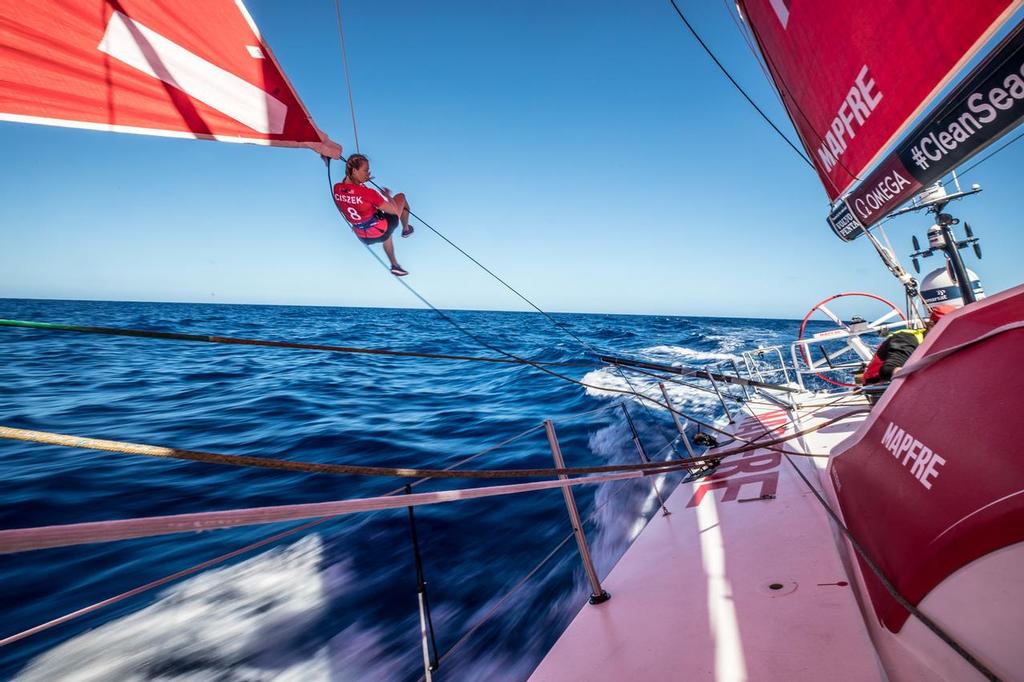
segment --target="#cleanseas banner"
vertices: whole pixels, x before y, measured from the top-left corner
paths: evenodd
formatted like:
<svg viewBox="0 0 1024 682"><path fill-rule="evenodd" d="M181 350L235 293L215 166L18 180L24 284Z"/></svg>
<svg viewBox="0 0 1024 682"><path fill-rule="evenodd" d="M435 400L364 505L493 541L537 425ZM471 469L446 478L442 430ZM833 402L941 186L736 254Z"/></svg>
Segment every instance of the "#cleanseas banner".
<svg viewBox="0 0 1024 682"><path fill-rule="evenodd" d="M847 241L854 239L905 201L1002 136L1024 119L1024 23L1022 23L973 71L873 172L842 201L829 217L829 224L838 237Z"/></svg>

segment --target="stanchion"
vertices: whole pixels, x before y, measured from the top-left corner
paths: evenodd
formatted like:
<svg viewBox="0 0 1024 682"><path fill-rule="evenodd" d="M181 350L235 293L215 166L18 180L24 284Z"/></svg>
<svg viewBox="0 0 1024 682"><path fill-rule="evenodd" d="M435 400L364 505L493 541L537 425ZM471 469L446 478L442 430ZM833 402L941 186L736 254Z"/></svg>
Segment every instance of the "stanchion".
<svg viewBox="0 0 1024 682"><path fill-rule="evenodd" d="M642 463L649 463L650 460L641 441L637 430L625 403L620 404L625 416L632 435L633 442L637 450ZM667 516L671 514L667 509L664 501L657 486L657 477L652 477L652 488L661 506L663 516Z"/></svg>
<svg viewBox="0 0 1024 682"><path fill-rule="evenodd" d="M424 674L427 682L432 682L432 673L438 669L438 662L437 649L427 595L426 585L418 541L413 507L409 506L408 512L416 575L420 622L420 630L424 667ZM412 490L411 485L405 485L405 494L411 494Z"/></svg>
<svg viewBox="0 0 1024 682"><path fill-rule="evenodd" d="M583 528L571 488L566 486L562 490L573 530L588 579L593 590L588 602L595 605L607 601L611 596L602 588L591 558ZM544 424L545 429L556 467L560 469L565 467L553 422L545 419ZM559 479L567 479L566 475L560 475Z"/></svg>
<svg viewBox="0 0 1024 682"><path fill-rule="evenodd" d="M675 426L690 458L696 457L691 444L685 432L685 428L681 421L679 416L675 410L670 408L670 413L674 421ZM670 399L664 382L659 382L659 386L668 407L674 408Z"/></svg>

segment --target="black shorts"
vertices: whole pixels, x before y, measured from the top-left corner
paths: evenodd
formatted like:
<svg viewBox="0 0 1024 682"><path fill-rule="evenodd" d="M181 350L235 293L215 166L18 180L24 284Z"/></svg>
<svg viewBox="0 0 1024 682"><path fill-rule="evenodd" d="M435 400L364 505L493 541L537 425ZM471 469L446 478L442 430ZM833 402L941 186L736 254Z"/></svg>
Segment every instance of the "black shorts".
<svg viewBox="0 0 1024 682"><path fill-rule="evenodd" d="M357 234L357 238L362 242L366 244L372 244L381 243L387 240L398 226L399 222L398 216L392 214L382 213L381 218L387 221L387 229L381 234L374 237L362 237Z"/></svg>

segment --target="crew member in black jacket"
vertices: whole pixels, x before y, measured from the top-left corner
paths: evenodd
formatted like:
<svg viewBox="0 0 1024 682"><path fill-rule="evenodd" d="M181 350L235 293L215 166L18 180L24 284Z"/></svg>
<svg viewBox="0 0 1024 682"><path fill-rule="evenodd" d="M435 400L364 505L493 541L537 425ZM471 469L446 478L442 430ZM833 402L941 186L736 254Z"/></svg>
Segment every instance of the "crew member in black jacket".
<svg viewBox="0 0 1024 682"><path fill-rule="evenodd" d="M925 329L905 329L895 332L881 343L863 374L863 384L872 384L889 382L898 371L907 361L915 349L919 346L925 334L945 315L957 309L951 305L939 305L932 308Z"/></svg>

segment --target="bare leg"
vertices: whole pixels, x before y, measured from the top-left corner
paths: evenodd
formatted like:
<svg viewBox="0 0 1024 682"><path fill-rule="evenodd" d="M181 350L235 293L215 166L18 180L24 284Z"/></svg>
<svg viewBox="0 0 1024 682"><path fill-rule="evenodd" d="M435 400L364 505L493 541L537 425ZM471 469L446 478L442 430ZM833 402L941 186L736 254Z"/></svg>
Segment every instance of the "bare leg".
<svg viewBox="0 0 1024 682"><path fill-rule="evenodd" d="M402 224L403 232L407 232L409 225L409 214L410 210L404 193L400 193L392 197L392 199L399 211L399 216Z"/></svg>
<svg viewBox="0 0 1024 682"><path fill-rule="evenodd" d="M391 235L389 236L383 243L383 248L389 260L392 267L400 267L396 259Z"/></svg>

